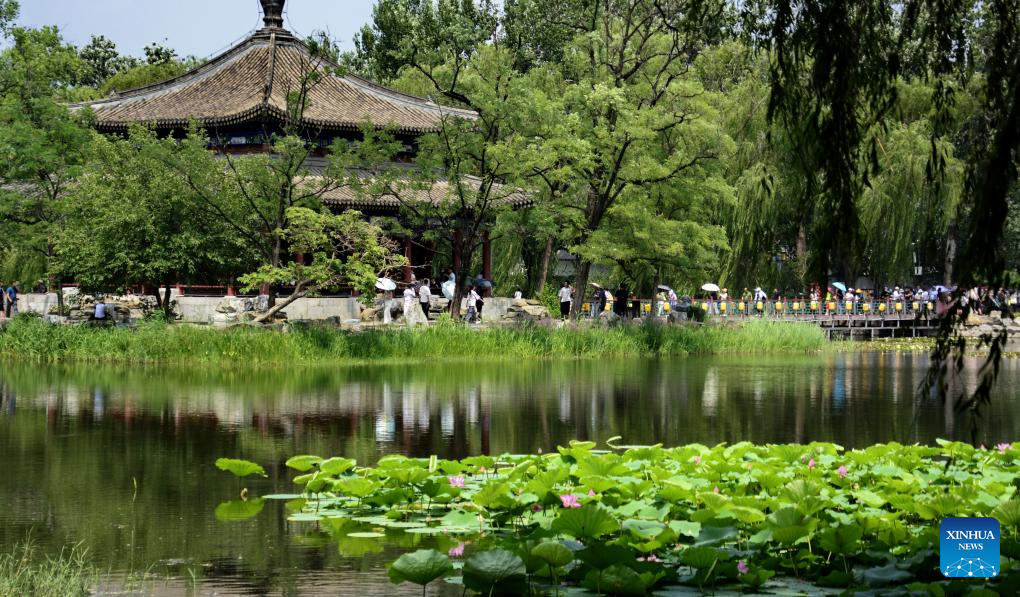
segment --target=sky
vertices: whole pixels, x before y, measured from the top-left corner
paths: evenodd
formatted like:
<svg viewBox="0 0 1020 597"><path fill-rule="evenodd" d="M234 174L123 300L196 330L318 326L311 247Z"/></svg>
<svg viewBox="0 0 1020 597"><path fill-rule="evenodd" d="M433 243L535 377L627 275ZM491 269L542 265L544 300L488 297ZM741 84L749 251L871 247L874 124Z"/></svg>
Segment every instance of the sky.
<svg viewBox="0 0 1020 597"><path fill-rule="evenodd" d="M93 34L104 35L115 43L120 53L141 56L146 45L157 42L175 49L180 56L210 57L226 49L262 24L260 0L19 0L21 8L18 24L33 27L57 24L66 40L79 46L87 44ZM287 0L285 7L285 27L302 37L317 31L326 31L346 49L353 49L352 35L371 19L372 0Z"/></svg>

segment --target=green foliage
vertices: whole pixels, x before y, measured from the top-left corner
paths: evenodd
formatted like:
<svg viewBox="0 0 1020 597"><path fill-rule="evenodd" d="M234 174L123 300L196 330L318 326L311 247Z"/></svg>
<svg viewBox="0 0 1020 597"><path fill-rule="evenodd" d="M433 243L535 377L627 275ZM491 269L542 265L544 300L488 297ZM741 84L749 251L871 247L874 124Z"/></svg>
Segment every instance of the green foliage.
<svg viewBox="0 0 1020 597"><path fill-rule="evenodd" d="M247 265L246 253L235 231L207 210L200 209L197 196L168 164L177 149L173 139L160 140L150 131L135 126L124 140L95 136L88 150L88 160L79 176L78 183L69 193L67 214L52 242L56 255L54 270L76 281L86 290L116 289L131 286L168 287L176 281L226 279L229 272ZM169 309L169 301L162 301L164 308Z"/></svg>
<svg viewBox="0 0 1020 597"><path fill-rule="evenodd" d="M449 557L432 549L424 549L402 555L389 567L389 579L396 584L400 584L406 581L423 586L446 575L454 569Z"/></svg>
<svg viewBox="0 0 1020 597"><path fill-rule="evenodd" d="M9 552L0 554L0 595L31 595L35 597L85 597L92 594L95 587L99 580L99 572L90 564L87 551L80 545L68 547L55 556L45 556L39 553L31 541L16 546Z"/></svg>
<svg viewBox="0 0 1020 597"><path fill-rule="evenodd" d="M264 265L256 271L237 278L249 290L265 284L275 285L293 282L295 289L289 300L278 306L284 307L293 299L313 293L348 285L365 294L372 294L377 278L388 274L406 262L405 257L396 254L394 244L385 237L381 228L363 218L360 212L348 210L336 215L327 210L319 211L301 207L290 207L286 213L287 226L281 234L293 251L311 256L310 263L290 261Z"/></svg>
<svg viewBox="0 0 1020 597"><path fill-rule="evenodd" d="M819 351L825 344L824 335L819 328L756 320L740 326L622 326L607 328L555 329L524 327L473 330L453 325L410 330L396 329L351 333L327 327L295 326L287 333L247 328L223 330L149 322L132 329L61 326L21 317L0 329L5 358L50 362L102 362L285 366L390 361L552 358L604 358L610 356L709 354L754 354Z"/></svg>
<svg viewBox="0 0 1020 597"><path fill-rule="evenodd" d="M264 469L261 465L245 460L239 459L219 458L215 464L221 470L229 472L235 476L241 478L252 475L267 476Z"/></svg>
<svg viewBox="0 0 1020 597"><path fill-rule="evenodd" d="M777 588L794 577L820 587L895 590L930 578L937 537L932 528L942 516L1003 516L1003 534L1012 535L1015 486L1006 482L1020 473L1020 463L1011 451L987 450L939 440L939 446L884 444L850 452L835 444L777 445L658 446L599 449L594 442L572 442L552 454L469 458L458 462L387 456L375 467L361 467L325 476L340 482L319 493L306 488L304 510L290 520L313 522L342 520L349 535L371 533L358 528L383 528L396 535L457 536L457 557L471 546L458 583L481 594L522 594L534 590L536 583L569 590L580 586L594 592L641 595L678 583L700 587L757 589L769 581ZM424 584L452 572L449 558L435 551L423 550L402 555L389 570L392 581ZM1006 560L990 588L1006 587L1020 570L1013 561ZM344 492L351 477L375 486L368 495ZM614 482L587 493L594 472L600 472ZM1004 553L1013 553L1014 545L1007 540Z"/></svg>

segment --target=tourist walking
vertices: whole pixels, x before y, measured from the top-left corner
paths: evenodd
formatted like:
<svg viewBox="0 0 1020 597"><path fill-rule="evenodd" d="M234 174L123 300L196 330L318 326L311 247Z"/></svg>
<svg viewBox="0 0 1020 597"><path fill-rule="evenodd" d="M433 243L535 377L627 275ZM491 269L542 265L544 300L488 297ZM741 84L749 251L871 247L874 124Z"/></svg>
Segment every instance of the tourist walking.
<svg viewBox="0 0 1020 597"><path fill-rule="evenodd" d="M408 284L403 292L403 316L406 323L410 324L411 311L412 312L416 294L412 285Z"/></svg>
<svg viewBox="0 0 1020 597"><path fill-rule="evenodd" d="M627 307L629 294L625 286L621 283L616 291L614 298L613 310L616 315L621 318L625 317L627 314Z"/></svg>
<svg viewBox="0 0 1020 597"><path fill-rule="evenodd" d="M7 317L10 318L16 317L18 313L17 300L17 296L19 288L17 281L13 281L10 286L8 286L4 292L7 303L5 307L5 312Z"/></svg>
<svg viewBox="0 0 1020 597"><path fill-rule="evenodd" d="M561 318L565 319L569 317L573 298L573 290L568 281L565 281L558 294L560 305L560 310Z"/></svg>
<svg viewBox="0 0 1020 597"><path fill-rule="evenodd" d="M474 323L480 321L479 313L477 308L477 304L481 299L480 295L476 292L474 285L468 287L467 298L467 319L469 323Z"/></svg>
<svg viewBox="0 0 1020 597"><path fill-rule="evenodd" d="M429 281L427 278L422 280L418 293L420 306L427 323L430 309L431 291L429 287Z"/></svg>

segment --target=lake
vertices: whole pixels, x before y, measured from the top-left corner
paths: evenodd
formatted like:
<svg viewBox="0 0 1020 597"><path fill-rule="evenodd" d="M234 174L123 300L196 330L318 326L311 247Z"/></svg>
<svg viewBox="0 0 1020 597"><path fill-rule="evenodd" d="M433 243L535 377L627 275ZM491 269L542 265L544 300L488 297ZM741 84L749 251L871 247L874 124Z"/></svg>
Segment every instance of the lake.
<svg viewBox="0 0 1020 597"><path fill-rule="evenodd" d="M313 594L420 595L412 585L395 587L386 580L385 565L403 551L442 540L400 534L389 539L340 540L311 523L289 522L286 503L271 500L249 520L225 522L216 518L218 504L236 498L243 485L254 495L295 491L283 462L294 454L345 455L368 465L387 453L458 458L472 455L549 451L573 438L603 441L617 435L628 444L678 444L750 441L760 443L831 441L850 448L891 441L929 443L940 437L970 440L971 420L934 400L919 400L916 394L928 368L925 354L865 352L776 357L736 356L686 359L476 363L237 372L208 369L188 370L4 365L0 377L0 501L0 548L6 551L28 537L52 552L82 540L115 587L127 573L146 574L146 590L160 594L309 595ZM1020 439L1020 360L1006 360L990 408L978 423L978 441L989 444ZM244 458L264 464L270 478L241 483L212 465L221 456ZM978 360L953 382L958 389L974 387ZM444 587L440 594L460 595L459 587Z"/></svg>

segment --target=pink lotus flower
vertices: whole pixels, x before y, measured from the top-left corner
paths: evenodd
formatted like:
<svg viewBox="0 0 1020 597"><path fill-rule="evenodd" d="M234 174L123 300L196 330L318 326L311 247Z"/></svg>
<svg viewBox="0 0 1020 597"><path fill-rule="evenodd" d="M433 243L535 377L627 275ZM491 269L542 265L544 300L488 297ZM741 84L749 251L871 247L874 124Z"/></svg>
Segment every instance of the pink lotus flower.
<svg viewBox="0 0 1020 597"><path fill-rule="evenodd" d="M837 472L842 480L847 475L848 471L847 467L843 465L842 465L838 468Z"/></svg>
<svg viewBox="0 0 1020 597"><path fill-rule="evenodd" d="M596 494L593 489L589 489L587 493L587 496L590 497L595 497L596 495Z"/></svg>
<svg viewBox="0 0 1020 597"><path fill-rule="evenodd" d="M692 459L695 464L696 465L700 465L702 461L702 459L700 456L696 456Z"/></svg>
<svg viewBox="0 0 1020 597"><path fill-rule="evenodd" d="M532 512L536 512L534 513L541 512L543 509L542 504L534 503L531 508Z"/></svg>
<svg viewBox="0 0 1020 597"><path fill-rule="evenodd" d="M808 463L808 468L811 469L815 468L816 464L814 459L812 458L811 458Z"/></svg>
<svg viewBox="0 0 1020 597"><path fill-rule="evenodd" d="M452 488L453 487L460 488L465 488L465 476L451 476L447 478Z"/></svg>
<svg viewBox="0 0 1020 597"><path fill-rule="evenodd" d="M713 489L713 493L718 494L720 493L720 490L718 486L715 486Z"/></svg>
<svg viewBox="0 0 1020 597"><path fill-rule="evenodd" d="M747 469L749 472L752 471L753 467L753 463L748 463L747 468Z"/></svg>
<svg viewBox="0 0 1020 597"><path fill-rule="evenodd" d="M572 494L565 494L560 496L561 501L564 508L580 508L581 506L576 496Z"/></svg>
<svg viewBox="0 0 1020 597"><path fill-rule="evenodd" d="M662 561L653 554L650 554L646 557L637 557L637 561L642 562L649 562L656 563Z"/></svg>
<svg viewBox="0 0 1020 597"><path fill-rule="evenodd" d="M749 568L747 564L744 560L742 560L738 562L737 567L739 573L742 574L746 574L749 570Z"/></svg>
<svg viewBox="0 0 1020 597"><path fill-rule="evenodd" d="M1011 443L1005 442L1001 443L997 443L996 447L1000 454L1004 454L1007 450L1011 448Z"/></svg>
<svg viewBox="0 0 1020 597"><path fill-rule="evenodd" d="M449 549L448 552L449 557L459 557L463 556L466 544L465 543L461 543L456 546Z"/></svg>

